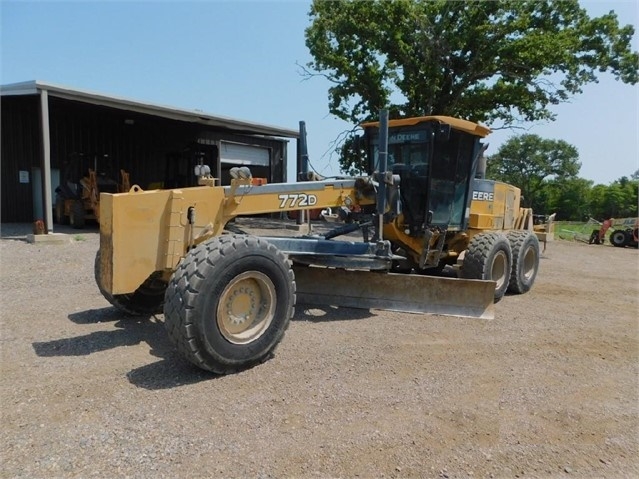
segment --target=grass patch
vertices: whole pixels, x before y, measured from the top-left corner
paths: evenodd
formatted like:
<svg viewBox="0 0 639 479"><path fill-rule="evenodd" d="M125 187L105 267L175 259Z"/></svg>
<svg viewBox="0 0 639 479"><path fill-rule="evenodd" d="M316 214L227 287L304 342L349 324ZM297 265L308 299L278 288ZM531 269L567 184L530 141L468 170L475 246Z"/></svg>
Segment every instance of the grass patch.
<svg viewBox="0 0 639 479"><path fill-rule="evenodd" d="M597 221L590 219L586 222L555 222L554 230L555 234L555 238L570 241L578 241L588 243L588 242L593 230L599 230L601 225Z"/></svg>

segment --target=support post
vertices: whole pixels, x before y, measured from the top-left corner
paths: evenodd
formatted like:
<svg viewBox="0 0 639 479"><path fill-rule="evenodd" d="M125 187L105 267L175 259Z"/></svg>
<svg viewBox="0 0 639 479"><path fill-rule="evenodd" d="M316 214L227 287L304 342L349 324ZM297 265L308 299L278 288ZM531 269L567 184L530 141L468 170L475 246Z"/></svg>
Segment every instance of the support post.
<svg viewBox="0 0 639 479"><path fill-rule="evenodd" d="M43 214L46 227L47 233L53 232L53 218L51 198L52 194L51 177L51 159L50 136L49 113L48 90L40 90L40 114L41 132L42 136L41 140L42 150L42 174L43 196Z"/></svg>

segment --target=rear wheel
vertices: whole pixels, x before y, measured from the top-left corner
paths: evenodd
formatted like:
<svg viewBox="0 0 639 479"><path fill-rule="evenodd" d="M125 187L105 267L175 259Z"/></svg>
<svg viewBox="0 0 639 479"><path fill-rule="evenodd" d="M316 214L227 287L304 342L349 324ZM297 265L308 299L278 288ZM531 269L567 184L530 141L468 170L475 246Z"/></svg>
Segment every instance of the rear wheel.
<svg viewBox="0 0 639 479"><path fill-rule="evenodd" d="M184 357L200 368L220 374L232 373L252 366L268 359L281 340L294 313L295 297L295 284L293 272L284 254L268 242L252 236L228 234L213 238L190 251L181 262L170 281L165 296L165 325L171 339Z"/></svg>
<svg viewBox="0 0 639 479"><path fill-rule="evenodd" d="M151 315L161 313L166 289L167 285L165 281L158 277L157 273L152 274L134 293L130 294L112 295L104 289L101 283L101 272L100 251L97 251L94 266L94 275L96 283L101 293L108 302L118 309L128 314L137 316L144 315Z"/></svg>
<svg viewBox="0 0 639 479"><path fill-rule="evenodd" d="M507 235L512 251L512 265L510 278L508 287L508 291L520 294L524 293L530 290L534 283L538 271L540 255L539 241L534 233L530 231L510 231Z"/></svg>
<svg viewBox="0 0 639 479"><path fill-rule="evenodd" d="M610 236L610 241L613 246L618 247L625 247L628 242L628 237L625 231L623 230L615 230Z"/></svg>
<svg viewBox="0 0 639 479"><path fill-rule="evenodd" d="M508 287L510 277L512 260L512 251L508 240L503 234L491 232L476 234L470 241L461 269L461 277L468 279L472 279L491 280L496 282L494 298L495 302L499 301L504 295Z"/></svg>
<svg viewBox="0 0 639 479"><path fill-rule="evenodd" d="M80 200L78 200L73 203L71 210L70 220L70 224L76 229L80 229L84 228L86 221L86 212L84 207L84 203Z"/></svg>

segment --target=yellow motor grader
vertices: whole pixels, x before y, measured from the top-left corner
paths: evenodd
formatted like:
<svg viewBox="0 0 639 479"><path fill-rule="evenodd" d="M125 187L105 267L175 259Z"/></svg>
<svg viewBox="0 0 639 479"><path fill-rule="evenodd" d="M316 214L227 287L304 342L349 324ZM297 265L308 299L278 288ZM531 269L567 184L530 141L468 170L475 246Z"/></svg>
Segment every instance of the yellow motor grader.
<svg viewBox="0 0 639 479"><path fill-rule="evenodd" d="M83 229L87 220L95 220L99 222L99 201L101 192L116 193L130 191L129 173L124 170L120 170L120 183L106 174L103 170L98 168L98 160L95 156L92 163L93 168L89 167L84 170L86 162L81 154L73 154L66 165L61 183L56 189L55 218L57 224L69 224L76 229ZM101 161L108 158L107 154Z"/></svg>
<svg viewBox="0 0 639 479"><path fill-rule="evenodd" d="M100 194L100 249L96 255L95 274L100 291L111 304L131 314L153 314L163 310L167 332L181 354L198 367L220 374L238 371L268 359L282 338L292 316L296 303L330 305L489 318L494 317L494 303L508 290L523 294L534 284L539 262L539 244L532 230L532 211L519 208L520 191L512 186L483 179L481 163L483 147L480 141L490 132L487 128L464 120L440 116L388 121L388 112L382 111L379 123L363 124L371 172L366 176L256 186L245 168L233 169L231 186L217 186L206 164L195 167L200 186L180 189L144 191L135 185L127 194ZM235 232L229 222L239 216L316 209L334 210L343 223L321 235L259 237ZM457 270L459 278L432 276L448 265ZM361 240L351 240L352 232L361 232Z"/></svg>

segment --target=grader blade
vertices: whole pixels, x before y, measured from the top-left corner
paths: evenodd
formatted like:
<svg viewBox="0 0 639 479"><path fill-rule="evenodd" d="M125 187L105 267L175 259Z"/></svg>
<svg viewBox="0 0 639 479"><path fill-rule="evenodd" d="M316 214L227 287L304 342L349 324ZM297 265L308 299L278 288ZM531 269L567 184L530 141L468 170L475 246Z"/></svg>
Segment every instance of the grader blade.
<svg viewBox="0 0 639 479"><path fill-rule="evenodd" d="M388 273L379 273L367 271L349 271L326 268L294 266L297 289L297 302L301 304L328 305L367 309L377 309L416 313L424 313L486 319L494 319L494 300L495 282L487 281Z"/></svg>

